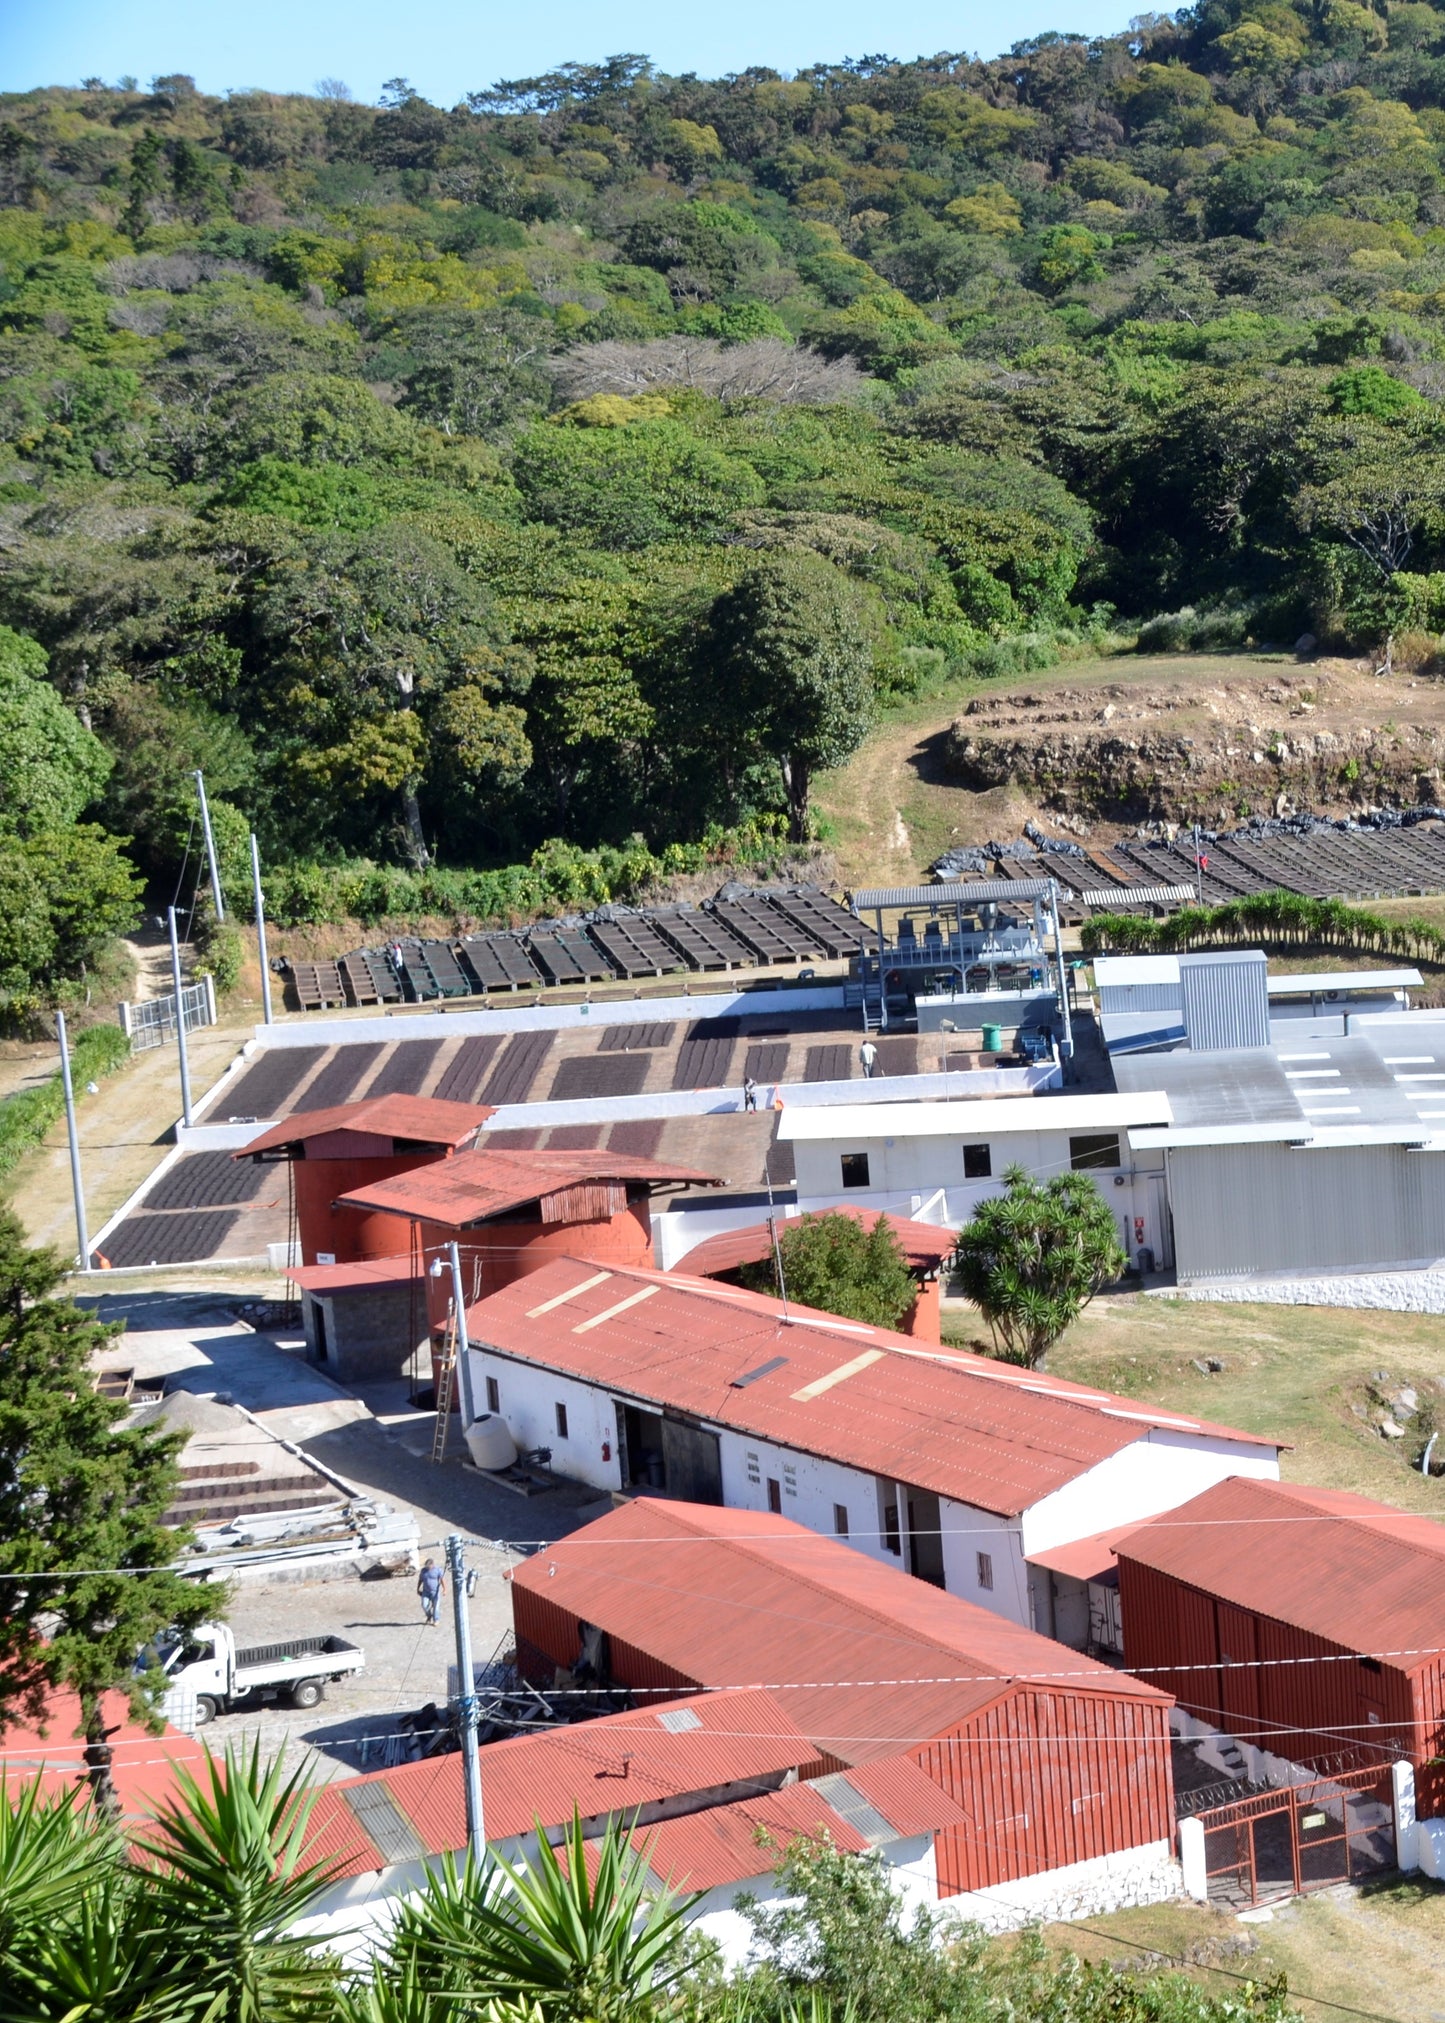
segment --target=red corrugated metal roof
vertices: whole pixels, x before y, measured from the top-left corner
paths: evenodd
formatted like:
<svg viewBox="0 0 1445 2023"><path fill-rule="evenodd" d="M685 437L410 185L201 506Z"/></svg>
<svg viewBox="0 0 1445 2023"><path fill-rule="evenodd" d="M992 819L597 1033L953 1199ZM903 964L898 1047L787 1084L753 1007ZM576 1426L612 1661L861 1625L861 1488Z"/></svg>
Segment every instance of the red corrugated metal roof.
<svg viewBox="0 0 1445 2023"><path fill-rule="evenodd" d="M1128 1699L1161 1699L1154 1689L833 1540L772 1514L639 1499L546 1547L513 1571L513 1584L596 1626L700 1686L776 1685L785 1710L824 1752L848 1764L895 1757L999 1698L1015 1680L1054 1679L1065 1689Z"/></svg>
<svg viewBox="0 0 1445 2023"><path fill-rule="evenodd" d="M566 1824L578 1810L585 1821L760 1779L776 1779L817 1762L816 1748L772 1694L746 1690L661 1703L488 1746L481 1751L483 1801L488 1840L496 1841ZM380 1785L405 1817L428 1855L466 1846L465 1806L460 1755L450 1755L328 1785L318 1806L318 1832L326 1828L329 1848L343 1859L347 1874L387 1864L358 1825L345 1799L346 1792Z"/></svg>
<svg viewBox="0 0 1445 2023"><path fill-rule="evenodd" d="M902 1756L849 1766L845 1780L904 1838L954 1825L971 1826L974 1821L912 1758Z"/></svg>
<svg viewBox="0 0 1445 2023"><path fill-rule="evenodd" d="M334 1132L348 1131L454 1148L466 1144L494 1112L493 1108L402 1094L391 1094L361 1099L318 1110L297 1113L274 1125L234 1156L247 1157L259 1152L288 1148Z"/></svg>
<svg viewBox="0 0 1445 2023"><path fill-rule="evenodd" d="M1406 1673L1436 1663L1445 1637L1445 1529L1434 1522L1349 1493L1237 1477L1228 1479L1161 1517L1112 1535L1119 1557L1138 1562L1239 1606L1358 1652L1402 1652L1389 1661Z"/></svg>
<svg viewBox="0 0 1445 2023"><path fill-rule="evenodd" d="M561 1259L483 1300L467 1313L470 1341L643 1401L689 1412L708 1421L1006 1515L1016 1515L1158 1427L1203 1433L1253 1447L1275 1443L966 1352L929 1346L904 1335L791 1306L787 1322L778 1300L704 1279ZM440 1186L461 1157L386 1187L433 1180Z"/></svg>
<svg viewBox="0 0 1445 2023"><path fill-rule="evenodd" d="M759 1798L712 1808L647 1827L637 1836L651 1873L679 1893L702 1891L769 1875L790 1843L802 1839L828 1837L839 1850L859 1854L871 1844L829 1805L811 1785L802 1783Z"/></svg>
<svg viewBox="0 0 1445 2023"><path fill-rule="evenodd" d="M713 1276L767 1259L772 1254L773 1240L771 1225L766 1221L717 1234L687 1252L674 1268L699 1277ZM958 1236L952 1231L885 1213L880 1218L887 1223L913 1269L934 1270L955 1249ZM848 1215L871 1231L881 1212L843 1205L827 1212ZM780 1234L799 1227L800 1218L778 1218L777 1227Z"/></svg>
<svg viewBox="0 0 1445 2023"><path fill-rule="evenodd" d="M346 1264L301 1266L290 1269L285 1275L293 1283L312 1293L330 1293L352 1290L374 1290L384 1286L421 1283L419 1275L413 1271L407 1257L392 1256L357 1260Z"/></svg>
<svg viewBox="0 0 1445 2023"><path fill-rule="evenodd" d="M1117 1568L1117 1556L1102 1533L1026 1554L1029 1563L1081 1581L1097 1581Z"/></svg>
<svg viewBox="0 0 1445 2023"><path fill-rule="evenodd" d="M358 1189L343 1197L343 1205L403 1215L459 1229L518 1209L570 1187L610 1182L662 1185L721 1185L715 1176L645 1158L602 1150L486 1150L463 1151L453 1158Z"/></svg>
<svg viewBox="0 0 1445 2023"><path fill-rule="evenodd" d="M113 1692L103 1695L102 1709L113 1753L112 1775L124 1819L135 1823L148 1817L175 1791L178 1766L199 1777L205 1768L206 1751L198 1741L167 1723L160 1735L152 1735L132 1717L127 1696ZM0 1775L13 1791L39 1777L50 1797L85 1787L88 1779L79 1697L71 1691L56 1691L47 1699L43 1734L23 1720L9 1722L0 1738Z"/></svg>

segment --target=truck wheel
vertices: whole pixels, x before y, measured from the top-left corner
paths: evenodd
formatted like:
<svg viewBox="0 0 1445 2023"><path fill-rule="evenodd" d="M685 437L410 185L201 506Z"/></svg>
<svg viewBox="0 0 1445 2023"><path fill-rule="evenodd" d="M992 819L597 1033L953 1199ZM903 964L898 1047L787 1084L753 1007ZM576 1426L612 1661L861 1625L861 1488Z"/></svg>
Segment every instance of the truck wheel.
<svg viewBox="0 0 1445 2023"><path fill-rule="evenodd" d="M293 1707L300 1709L309 1709L319 1704L324 1698L325 1690L323 1682L313 1679L300 1682L291 1689L290 1700Z"/></svg>
<svg viewBox="0 0 1445 2023"><path fill-rule="evenodd" d="M198 1727L210 1724L216 1717L218 1710L216 1703L210 1696L200 1695L196 1697L194 1713L194 1724Z"/></svg>

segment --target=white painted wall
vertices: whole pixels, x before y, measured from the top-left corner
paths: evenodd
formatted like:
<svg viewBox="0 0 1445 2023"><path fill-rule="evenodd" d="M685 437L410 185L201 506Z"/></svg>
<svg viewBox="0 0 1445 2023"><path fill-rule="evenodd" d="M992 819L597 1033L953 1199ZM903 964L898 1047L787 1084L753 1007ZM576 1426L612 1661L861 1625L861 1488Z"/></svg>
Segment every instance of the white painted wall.
<svg viewBox="0 0 1445 2023"><path fill-rule="evenodd" d="M1175 1508L1227 1477L1238 1474L1264 1480L1279 1479L1278 1451L1230 1441L1217 1436L1140 1426L1138 1439L1031 1507L1022 1517L1023 1548L1028 1555Z"/></svg>
<svg viewBox="0 0 1445 2023"><path fill-rule="evenodd" d="M519 1448L550 1447L554 1472L606 1492L622 1487L613 1392L475 1348L470 1357L473 1396L478 1414L490 1410L485 1379L494 1378L498 1387L498 1410ZM568 1434L564 1440L557 1432L555 1407L560 1401L567 1408ZM602 1458L605 1445L610 1458Z"/></svg>
<svg viewBox="0 0 1445 2023"><path fill-rule="evenodd" d="M1027 1555L1167 1511L1232 1474L1278 1479L1276 1452L1236 1443L1212 1435L1169 1432L1141 1425L1137 1440L1016 1517L987 1512L953 1499L939 1498L946 1591L1038 1632L1052 1635L1046 1580L1027 1564ZM554 1471L604 1492L622 1488L614 1398L628 1394L474 1348L469 1363L477 1412L488 1410L485 1378L497 1381L500 1413L520 1448L550 1447ZM883 1536L881 1506L894 1500L893 1486L867 1471L723 1427L709 1427L718 1434L724 1506L766 1512L770 1478L781 1485L783 1515L824 1536L836 1538L835 1505L848 1512L847 1544L886 1565L902 1566ZM986 1551L992 1563L993 1589L979 1584L978 1553ZM567 1407L568 1437L557 1434L555 1406ZM629 1401L655 1411L643 1397Z"/></svg>
<svg viewBox="0 0 1445 2023"><path fill-rule="evenodd" d="M745 1881L729 1884L704 1893L689 1923L695 1931L717 1945L724 1970L731 1975L743 1967L752 1944L753 1925L734 1905L744 1894L769 1907L793 1906L799 1899L785 1897L775 1873L768 1871ZM881 1869L905 1908L905 1917L910 1924L916 1907L937 1908L937 1876L933 1836L927 1835L885 1844L875 1852Z"/></svg>

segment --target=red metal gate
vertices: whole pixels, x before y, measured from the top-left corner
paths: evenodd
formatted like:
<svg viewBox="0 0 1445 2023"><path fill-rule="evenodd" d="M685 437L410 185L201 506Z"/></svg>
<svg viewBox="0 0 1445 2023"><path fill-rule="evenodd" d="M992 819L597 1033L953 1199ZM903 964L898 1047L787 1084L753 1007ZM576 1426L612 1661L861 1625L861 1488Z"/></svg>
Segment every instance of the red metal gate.
<svg viewBox="0 0 1445 2023"><path fill-rule="evenodd" d="M1396 1864L1391 1774L1388 1767L1345 1772L1263 1792L1196 1815L1205 1833L1205 1862L1210 1898L1248 1906L1389 1870Z"/></svg>

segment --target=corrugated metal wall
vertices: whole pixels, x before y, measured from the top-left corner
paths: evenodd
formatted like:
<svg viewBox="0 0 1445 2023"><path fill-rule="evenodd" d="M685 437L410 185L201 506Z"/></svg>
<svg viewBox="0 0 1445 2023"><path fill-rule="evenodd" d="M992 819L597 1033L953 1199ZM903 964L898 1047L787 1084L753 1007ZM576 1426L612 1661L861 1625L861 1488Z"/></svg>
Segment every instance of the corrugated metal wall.
<svg viewBox="0 0 1445 2023"><path fill-rule="evenodd" d="M1308 1151L1258 1144L1179 1148L1166 1153L1178 1275L1181 1279L1370 1268L1445 1255L1445 1155L1413 1153L1398 1145Z"/></svg>
<svg viewBox="0 0 1445 2023"><path fill-rule="evenodd" d="M1189 1045L1193 1051L1212 1051L1269 1045L1269 1023L1266 957L1259 951L1182 956L1179 960L1180 996Z"/></svg>
<svg viewBox="0 0 1445 2023"><path fill-rule="evenodd" d="M576 1661L580 1648L579 1618L531 1590L512 1584L513 1619L521 1670L538 1684L550 1684L554 1667L570 1668ZM659 1663L648 1654L608 1634L608 1651L613 1678L619 1683L636 1688L674 1688L681 1692L696 1690L699 1683Z"/></svg>
<svg viewBox="0 0 1445 2023"><path fill-rule="evenodd" d="M1174 1822L1166 1705L1019 1686L941 1738L908 1753L970 1816L972 1826L941 1831L936 1840L940 1894L958 1894L1172 1837Z"/></svg>
<svg viewBox="0 0 1445 2023"><path fill-rule="evenodd" d="M1299 1762L1357 1747L1400 1745L1420 1765L1436 1752L1445 1702L1445 1669L1438 1661L1415 1679L1383 1660L1375 1671L1342 1647L1270 1617L1247 1612L1120 1555L1119 1578L1126 1665L1173 1695L1185 1710L1257 1746ZM1223 1658L1255 1662L1248 1674L1223 1667Z"/></svg>
<svg viewBox="0 0 1445 2023"><path fill-rule="evenodd" d="M1177 980L1171 982L1125 985L1100 985L1098 993L1100 1015L1105 1015L1162 1010L1180 1012L1182 1007L1181 989Z"/></svg>

